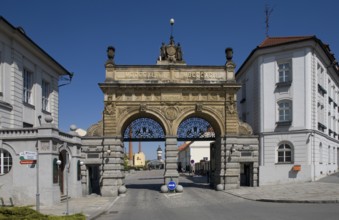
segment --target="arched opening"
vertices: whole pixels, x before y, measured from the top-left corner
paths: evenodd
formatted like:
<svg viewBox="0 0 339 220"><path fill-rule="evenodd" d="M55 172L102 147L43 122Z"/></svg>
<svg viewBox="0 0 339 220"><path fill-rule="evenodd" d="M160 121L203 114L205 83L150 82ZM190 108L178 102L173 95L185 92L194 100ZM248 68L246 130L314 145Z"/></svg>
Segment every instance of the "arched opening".
<svg viewBox="0 0 339 220"><path fill-rule="evenodd" d="M136 188L149 189L158 191L162 183L161 179L163 178L165 161L162 153L165 152L165 130L161 124L153 117L134 117L125 124L123 131L124 151L124 171L128 173L132 173L136 176L138 176L142 179L147 179L146 174L152 173L152 180L155 176L159 176L151 184L146 180L147 184L137 184L132 180L127 180L125 184L127 188Z"/></svg>
<svg viewBox="0 0 339 220"><path fill-rule="evenodd" d="M177 129L178 147L178 171L180 174L180 180L179 180L184 187L206 187L213 186L213 178L216 168L215 157L216 159L216 145L221 142L216 140L216 135L215 130L210 122L202 117L190 116L182 120Z"/></svg>

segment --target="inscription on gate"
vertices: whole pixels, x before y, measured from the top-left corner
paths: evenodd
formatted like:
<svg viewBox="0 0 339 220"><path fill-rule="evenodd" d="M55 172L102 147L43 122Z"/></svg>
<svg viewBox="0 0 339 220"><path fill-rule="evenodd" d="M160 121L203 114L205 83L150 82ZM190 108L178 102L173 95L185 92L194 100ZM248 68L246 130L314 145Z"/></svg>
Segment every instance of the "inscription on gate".
<svg viewBox="0 0 339 220"><path fill-rule="evenodd" d="M137 72L131 71L128 72L124 71L115 70L115 76L116 80L171 80L225 80L225 72L219 72L221 71L216 72L196 71L165 71L161 72L155 71L141 71Z"/></svg>

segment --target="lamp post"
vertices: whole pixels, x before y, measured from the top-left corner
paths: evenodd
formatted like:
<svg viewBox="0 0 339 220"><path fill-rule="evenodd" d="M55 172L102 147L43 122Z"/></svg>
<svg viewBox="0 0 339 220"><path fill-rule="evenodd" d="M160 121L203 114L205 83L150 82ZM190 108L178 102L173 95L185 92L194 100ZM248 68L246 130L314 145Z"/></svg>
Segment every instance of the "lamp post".
<svg viewBox="0 0 339 220"><path fill-rule="evenodd" d="M69 213L69 204L68 197L69 199L68 194L68 175L70 167L70 159L69 162L67 169L66 178L66 188L67 186L66 193L66 197L67 195L66 200L67 206L66 213L64 214L68 215ZM57 160L56 163L58 166L59 167L62 163L62 161L61 160ZM84 164L84 162L82 161L80 161L80 166L83 166ZM66 154L67 156L67 153Z"/></svg>
<svg viewBox="0 0 339 220"><path fill-rule="evenodd" d="M70 160L66 171L66 205L67 203L66 208L66 213L64 214L68 215L69 213L69 209L68 194L68 172L69 174ZM57 160L57 165L61 165L62 163L62 161L61 160ZM67 152L66 154L66 159L67 157Z"/></svg>
<svg viewBox="0 0 339 220"><path fill-rule="evenodd" d="M36 145L36 188L37 186L36 191L36 211L39 212L40 210L40 201L39 184L39 153L38 146L39 144L37 140Z"/></svg>

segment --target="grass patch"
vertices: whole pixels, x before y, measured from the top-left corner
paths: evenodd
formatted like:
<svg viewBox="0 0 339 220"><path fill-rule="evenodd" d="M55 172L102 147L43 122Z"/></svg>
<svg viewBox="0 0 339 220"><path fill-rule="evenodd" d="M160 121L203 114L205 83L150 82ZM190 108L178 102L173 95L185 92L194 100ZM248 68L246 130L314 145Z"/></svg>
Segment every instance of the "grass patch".
<svg viewBox="0 0 339 220"><path fill-rule="evenodd" d="M54 216L42 214L28 207L0 207L0 220L28 220L32 219L37 220L59 220L63 219L68 220L84 220L87 218L82 214L77 214L65 216Z"/></svg>

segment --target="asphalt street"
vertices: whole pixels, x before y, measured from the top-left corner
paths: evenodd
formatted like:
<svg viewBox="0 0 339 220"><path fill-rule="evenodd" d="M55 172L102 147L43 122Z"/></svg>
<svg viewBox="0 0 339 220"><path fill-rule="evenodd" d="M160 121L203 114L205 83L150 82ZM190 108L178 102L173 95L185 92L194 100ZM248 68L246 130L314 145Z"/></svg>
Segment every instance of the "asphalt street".
<svg viewBox="0 0 339 220"><path fill-rule="evenodd" d="M339 206L337 203L327 204L319 204L273 203L252 201L233 196L224 192L220 192L210 189L204 178L199 176L181 176L179 181L184 188L184 193L169 193L164 194L160 193L160 188L163 183L163 170L139 171L126 175L126 186L128 190L125 196L118 198L109 208L107 212L95 218L101 220L148 220L152 219L171 220L185 220L189 219L200 220L209 220L228 219L232 220L241 219L261 220L300 219L315 220L339 219Z"/></svg>

